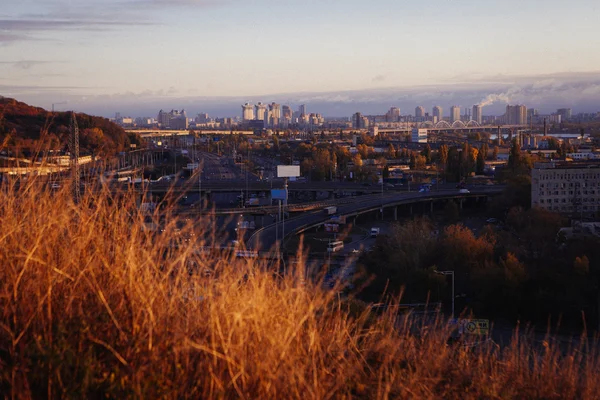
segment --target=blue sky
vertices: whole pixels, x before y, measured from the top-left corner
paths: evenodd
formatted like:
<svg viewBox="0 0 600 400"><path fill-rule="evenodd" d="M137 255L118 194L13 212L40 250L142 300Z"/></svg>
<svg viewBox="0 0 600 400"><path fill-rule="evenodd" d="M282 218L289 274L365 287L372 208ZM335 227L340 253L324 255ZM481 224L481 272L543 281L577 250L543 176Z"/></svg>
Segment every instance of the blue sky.
<svg viewBox="0 0 600 400"><path fill-rule="evenodd" d="M186 108L192 112L209 111L215 114L238 114L239 101L276 101L312 104L325 114L347 115L355 111L386 112L378 108L399 105L404 113L413 112L414 106L440 104L448 111L450 104L469 106L490 94L512 94L508 101L525 102L542 109L562 105L589 111L600 111L600 6L593 0L558 1L554 0L429 0L421 1L381 0L304 0L23 0L5 3L0 10L0 94L50 108L52 103L63 103L59 107L109 115L116 111L138 115L154 115L158 108ZM493 106L500 110L506 103L499 99Z"/></svg>

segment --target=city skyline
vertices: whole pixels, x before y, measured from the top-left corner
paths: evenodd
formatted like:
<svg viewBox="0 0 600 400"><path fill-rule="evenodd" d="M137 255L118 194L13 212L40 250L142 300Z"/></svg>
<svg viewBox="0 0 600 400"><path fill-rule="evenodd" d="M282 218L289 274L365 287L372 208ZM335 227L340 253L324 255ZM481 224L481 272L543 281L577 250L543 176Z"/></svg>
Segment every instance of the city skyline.
<svg viewBox="0 0 600 400"><path fill-rule="evenodd" d="M62 102L61 107L108 116L117 111L134 115L151 115L155 109L171 107L220 115L238 115L239 104L259 102L297 105L303 104L328 116L348 116L359 110L367 115L394 105L406 110L422 104L427 111L439 104L445 111L455 104L466 108L483 102L491 113L500 113L508 103L528 103L548 112L562 106L585 112L595 111L600 100L600 55L592 51L600 43L592 15L599 9L595 2L583 0L574 5L556 1L530 1L516 9L500 1L459 3L433 0L424 14L422 5L381 0L372 5L361 1L347 1L343 5L307 0L299 10L294 2L176 0L93 0L80 4L59 0L27 0L6 5L0 16L0 94L47 108Z"/></svg>

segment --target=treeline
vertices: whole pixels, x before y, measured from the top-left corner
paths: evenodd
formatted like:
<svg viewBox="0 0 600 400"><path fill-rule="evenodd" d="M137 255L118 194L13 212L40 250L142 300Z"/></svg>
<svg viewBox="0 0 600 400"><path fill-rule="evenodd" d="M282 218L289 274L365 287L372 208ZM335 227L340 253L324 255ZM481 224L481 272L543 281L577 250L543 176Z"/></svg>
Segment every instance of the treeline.
<svg viewBox="0 0 600 400"><path fill-rule="evenodd" d="M28 157L49 150L59 151L66 150L70 132L71 116L68 112L49 112L41 108L31 106L13 99L5 98L0 98L0 140L11 154L18 157ZM102 117L91 116L86 114L77 114L77 120L80 132L80 154L110 155L129 149L131 144L140 145L140 139L137 135L125 132L121 127Z"/></svg>

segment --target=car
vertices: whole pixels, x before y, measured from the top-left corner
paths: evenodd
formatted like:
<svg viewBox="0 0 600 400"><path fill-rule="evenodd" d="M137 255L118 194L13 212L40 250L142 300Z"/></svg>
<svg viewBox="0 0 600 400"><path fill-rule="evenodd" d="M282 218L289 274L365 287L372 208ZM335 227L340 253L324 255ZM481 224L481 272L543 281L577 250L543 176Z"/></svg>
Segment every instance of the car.
<svg viewBox="0 0 600 400"><path fill-rule="evenodd" d="M51 185L51 189L58 189L60 188L60 184L54 183Z"/></svg>
<svg viewBox="0 0 600 400"><path fill-rule="evenodd" d="M486 223L490 224L494 224L498 223L498 220L495 218L488 218L486 221Z"/></svg>
<svg viewBox="0 0 600 400"><path fill-rule="evenodd" d="M460 195L461 194L467 194L471 192L467 189L463 189L465 188L459 190Z"/></svg>

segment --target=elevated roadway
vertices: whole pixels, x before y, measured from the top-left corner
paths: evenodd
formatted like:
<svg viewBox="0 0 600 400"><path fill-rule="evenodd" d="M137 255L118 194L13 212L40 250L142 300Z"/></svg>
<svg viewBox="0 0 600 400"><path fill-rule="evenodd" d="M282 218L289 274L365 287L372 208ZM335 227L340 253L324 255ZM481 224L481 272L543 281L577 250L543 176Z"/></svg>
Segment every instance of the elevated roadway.
<svg viewBox="0 0 600 400"><path fill-rule="evenodd" d="M383 209L417 203L428 202L432 203L439 200L452 199L485 198L503 192L504 186L490 186L474 189L465 194L459 193L456 189L422 193L416 192L403 192L381 197L359 198L356 202L348 204L340 204L336 215L350 217ZM321 210L304 213L298 216L285 221L285 228L286 236L303 232L323 224L331 218ZM282 228L273 224L256 231L247 241L247 247L252 250L268 250L275 246L277 239L277 230Z"/></svg>

